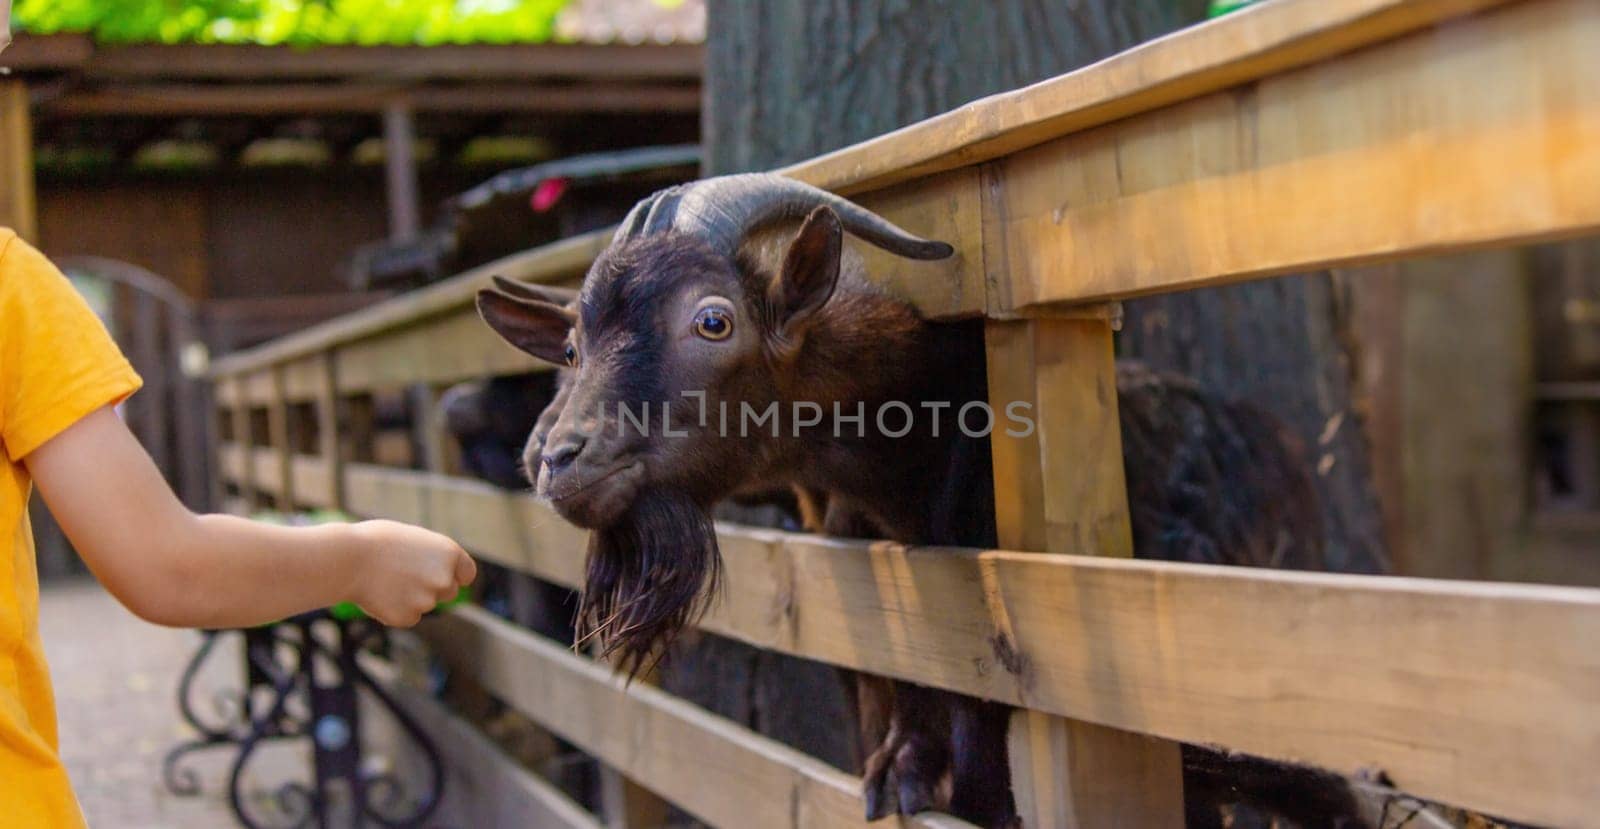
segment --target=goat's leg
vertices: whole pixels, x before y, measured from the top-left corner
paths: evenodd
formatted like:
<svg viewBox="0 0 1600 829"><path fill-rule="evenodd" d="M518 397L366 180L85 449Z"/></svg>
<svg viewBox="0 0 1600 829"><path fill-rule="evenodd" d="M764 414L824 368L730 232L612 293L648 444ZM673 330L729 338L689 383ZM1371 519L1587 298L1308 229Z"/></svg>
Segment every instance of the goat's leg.
<svg viewBox="0 0 1600 829"><path fill-rule="evenodd" d="M954 786L950 812L978 825L989 827L1020 827L1011 785L1007 740L1011 710L1009 706L945 692L950 707L952 762Z"/></svg>
<svg viewBox="0 0 1600 829"><path fill-rule="evenodd" d="M865 768L868 758L884 743L889 730L894 701L893 680L849 670L841 670L850 705L856 713L857 739L854 758L857 769Z"/></svg>
<svg viewBox="0 0 1600 829"><path fill-rule="evenodd" d="M952 714L958 697L942 691L864 674L856 674L855 693L863 773L863 793L868 821L896 814L910 815L930 810L949 811L954 785L952 758ZM804 506L809 499L810 509L803 508L810 526L821 512L822 530L835 537L883 537L883 530L864 514L847 506L842 500L797 488L797 496ZM999 734L1000 754L1004 756L1004 718Z"/></svg>
<svg viewBox="0 0 1600 829"><path fill-rule="evenodd" d="M863 765L863 792L868 820L875 820L895 813L910 815L929 810L948 811L953 789L950 743L950 709L944 693L908 683L884 680L863 675L857 686L859 707L880 706L887 695L889 712L888 725L875 746L868 747ZM864 720L862 724L864 736L870 724Z"/></svg>
<svg viewBox="0 0 1600 829"><path fill-rule="evenodd" d="M857 672L849 672L852 701L857 717L857 767L862 773L866 816L869 821L876 820L898 811L897 801L891 801L886 790L888 767L894 748L890 740L895 700L893 680Z"/></svg>

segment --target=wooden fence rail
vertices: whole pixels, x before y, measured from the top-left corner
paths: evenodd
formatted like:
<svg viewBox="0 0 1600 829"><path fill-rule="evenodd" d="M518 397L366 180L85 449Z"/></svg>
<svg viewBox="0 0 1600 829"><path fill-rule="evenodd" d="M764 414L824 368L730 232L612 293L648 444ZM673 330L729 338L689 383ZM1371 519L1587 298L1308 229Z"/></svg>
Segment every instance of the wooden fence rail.
<svg viewBox="0 0 1600 829"><path fill-rule="evenodd" d="M1577 235L1600 224L1600 5L1589 0L1275 0L1026 89L1005 94L783 171L854 197L915 232L952 242L956 260L871 269L932 317L986 317L992 397L1034 401L1042 438L995 451L1001 551L921 549L721 526L727 589L701 627L768 649L1016 704L1012 749L1019 799L1030 825L1174 825L1175 741L1205 743L1349 773L1379 768L1407 792L1515 819L1566 826L1600 824L1600 590L1247 570L1129 560L1114 394L1106 395L1112 344L1106 317L1083 304L1344 263ZM359 402L374 392L540 369L477 323L470 299L492 273L553 284L574 282L610 236L602 231L537 249L217 363L217 402L232 431L216 460L240 510L262 500L414 521L450 534L486 558L560 585L579 584L585 537L534 499L445 474L374 465L360 443ZM848 825L860 819L853 783L814 762L648 687L621 688L601 667L475 610L432 626L444 654L498 696L630 778L716 825ZM872 265L880 253L851 247Z"/></svg>

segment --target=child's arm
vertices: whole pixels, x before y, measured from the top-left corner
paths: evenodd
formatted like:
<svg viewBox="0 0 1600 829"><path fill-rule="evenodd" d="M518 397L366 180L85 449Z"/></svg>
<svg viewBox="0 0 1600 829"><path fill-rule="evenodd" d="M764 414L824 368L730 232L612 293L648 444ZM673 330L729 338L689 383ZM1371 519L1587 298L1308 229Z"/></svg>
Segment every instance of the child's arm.
<svg viewBox="0 0 1600 829"><path fill-rule="evenodd" d="M434 532L394 522L378 521L297 528L266 525L227 515L195 515L178 501L144 450L113 411L104 408L90 414L27 455L24 461L53 514L98 579L131 611L154 623L175 626L218 628L253 626L349 599L387 625L408 626L475 577L476 566L456 543Z"/></svg>

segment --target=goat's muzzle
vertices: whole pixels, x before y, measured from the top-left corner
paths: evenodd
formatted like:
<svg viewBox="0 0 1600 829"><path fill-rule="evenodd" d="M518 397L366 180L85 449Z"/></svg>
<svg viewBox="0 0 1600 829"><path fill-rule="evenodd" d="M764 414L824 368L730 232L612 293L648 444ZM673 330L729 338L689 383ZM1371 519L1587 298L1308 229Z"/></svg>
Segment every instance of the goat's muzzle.
<svg viewBox="0 0 1600 829"><path fill-rule="evenodd" d="M547 452L540 466L535 482L537 494L547 500L567 520L579 526L592 529L602 528L618 522L638 497L638 490L644 478L644 463L635 457L603 466L583 462L582 458L561 460Z"/></svg>

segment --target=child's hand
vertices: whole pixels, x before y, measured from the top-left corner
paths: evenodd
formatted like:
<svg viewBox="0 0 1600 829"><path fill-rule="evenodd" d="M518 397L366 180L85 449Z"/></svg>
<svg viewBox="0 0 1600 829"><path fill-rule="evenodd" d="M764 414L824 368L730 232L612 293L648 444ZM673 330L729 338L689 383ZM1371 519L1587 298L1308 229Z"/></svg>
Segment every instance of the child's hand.
<svg viewBox="0 0 1600 829"><path fill-rule="evenodd" d="M476 565L467 553L451 539L426 529L391 521L375 520L350 525L359 545L352 600L371 616L386 625L397 627L413 626L439 603L452 599L476 577Z"/></svg>

